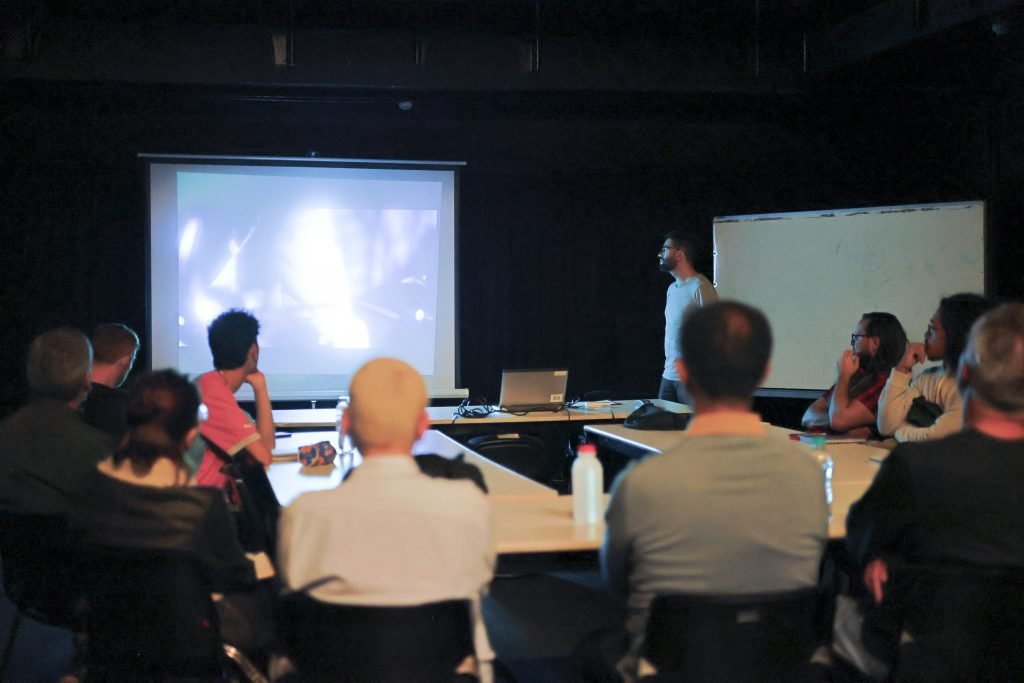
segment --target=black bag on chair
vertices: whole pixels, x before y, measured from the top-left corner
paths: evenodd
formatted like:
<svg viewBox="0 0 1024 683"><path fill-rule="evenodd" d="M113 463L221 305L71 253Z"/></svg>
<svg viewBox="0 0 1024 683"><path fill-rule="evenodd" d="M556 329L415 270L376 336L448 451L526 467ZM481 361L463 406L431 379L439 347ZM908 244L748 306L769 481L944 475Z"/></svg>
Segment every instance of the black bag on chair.
<svg viewBox="0 0 1024 683"><path fill-rule="evenodd" d="M206 440L206 446L224 463L220 471L231 480L236 499L230 502L240 544L245 552L265 552L272 560L276 558L278 521L280 516L280 504L272 487L263 465L257 461L244 449L232 457L212 441Z"/></svg>

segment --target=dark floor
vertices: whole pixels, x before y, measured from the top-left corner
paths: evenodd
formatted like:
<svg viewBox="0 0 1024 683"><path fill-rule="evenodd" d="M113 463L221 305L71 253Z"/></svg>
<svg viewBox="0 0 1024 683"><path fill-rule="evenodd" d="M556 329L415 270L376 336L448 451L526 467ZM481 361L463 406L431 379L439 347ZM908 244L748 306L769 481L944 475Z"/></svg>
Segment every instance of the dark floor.
<svg viewBox="0 0 1024 683"><path fill-rule="evenodd" d="M496 683L559 683L576 681L570 655L577 642L591 631L622 622L623 614L621 604L603 589L593 555L582 558L571 558L559 566L536 562L502 563L483 607L493 646L500 661L496 669ZM71 633L23 618L3 683L54 683L70 670L72 647ZM0 647L5 646L14 614L14 607L0 594Z"/></svg>
<svg viewBox="0 0 1024 683"><path fill-rule="evenodd" d="M60 678L71 670L71 659L73 651L72 632L55 628L23 617L19 623L17 636L2 681L6 683L56 683ZM14 607L0 591L0 647L6 647L15 613ZM0 652L0 662L3 662L3 652Z"/></svg>
<svg viewBox="0 0 1024 683"><path fill-rule="evenodd" d="M557 683L578 681L570 658L574 647L584 636L598 629L623 623L624 613L620 602L604 590L596 568L588 570L575 570L513 576L498 575L492 583L490 594L484 604L484 613L492 643L499 660L496 670L498 683L513 681L521 683Z"/></svg>

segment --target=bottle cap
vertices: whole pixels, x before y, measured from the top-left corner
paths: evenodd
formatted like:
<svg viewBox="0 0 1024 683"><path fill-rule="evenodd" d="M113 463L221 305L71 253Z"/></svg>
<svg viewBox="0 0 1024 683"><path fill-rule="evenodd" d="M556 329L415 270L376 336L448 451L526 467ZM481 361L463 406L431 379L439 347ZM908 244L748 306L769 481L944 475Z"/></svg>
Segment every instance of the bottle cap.
<svg viewBox="0 0 1024 683"><path fill-rule="evenodd" d="M580 444L577 451L577 456L583 456L587 455L596 457L597 451L595 444L586 443L584 444Z"/></svg>

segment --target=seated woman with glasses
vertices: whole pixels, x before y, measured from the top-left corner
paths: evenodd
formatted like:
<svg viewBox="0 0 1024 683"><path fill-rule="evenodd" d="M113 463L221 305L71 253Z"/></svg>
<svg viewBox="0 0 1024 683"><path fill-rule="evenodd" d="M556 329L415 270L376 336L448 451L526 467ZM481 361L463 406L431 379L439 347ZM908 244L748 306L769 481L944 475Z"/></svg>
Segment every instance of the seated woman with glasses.
<svg viewBox="0 0 1024 683"><path fill-rule="evenodd" d="M893 367L900 361L908 342L904 329L896 317L886 312L871 312L863 315L851 336L851 348L844 351L837 363L837 377L834 385L808 407L802 418L804 428L867 438L877 437L876 420L879 398Z"/></svg>
<svg viewBox="0 0 1024 683"><path fill-rule="evenodd" d="M142 375L130 386L126 414L127 430L111 457L99 463L91 478L86 482L79 506L71 519L86 553L99 551L128 559L129 567L134 554L173 558L188 558L197 570L203 589L198 592L204 600L212 593L218 594L217 607L223 640L251 653L263 646L270 627L268 596L264 595L251 562L241 550L223 493L217 489L192 485L192 475L182 456L197 436L203 409L196 387L176 371L162 370Z"/></svg>

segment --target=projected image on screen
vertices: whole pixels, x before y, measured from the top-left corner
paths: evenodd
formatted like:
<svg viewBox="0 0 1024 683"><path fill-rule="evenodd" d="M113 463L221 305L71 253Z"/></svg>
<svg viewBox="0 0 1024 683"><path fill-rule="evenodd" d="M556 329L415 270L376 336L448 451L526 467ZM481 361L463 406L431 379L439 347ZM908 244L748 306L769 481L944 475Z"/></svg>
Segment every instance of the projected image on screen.
<svg viewBox="0 0 1024 683"><path fill-rule="evenodd" d="M453 347L451 313L453 302L451 229L446 229L444 183L432 178L364 171L348 172L337 169L230 168L200 169L190 166L151 175L165 182L153 192L154 215L163 218L162 230L154 220L153 242L154 338L172 325L161 326L156 314L167 315L157 290L176 299L175 366L188 373L201 373L212 367L206 328L217 315L231 308L249 309L260 321L260 368L290 392L316 395L318 390L347 387L347 377L371 356L392 355L408 361L431 381L455 350L438 351L438 343ZM176 268L157 258L156 252L170 250L172 240ZM338 378L325 386L323 376Z"/></svg>

